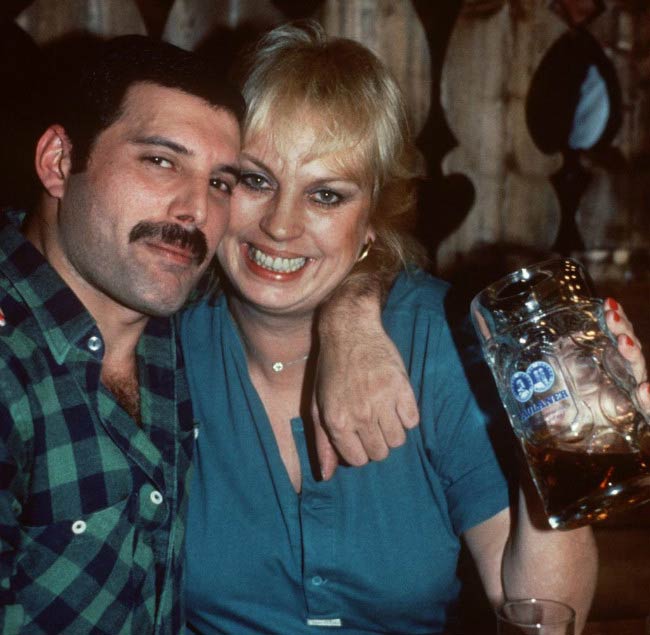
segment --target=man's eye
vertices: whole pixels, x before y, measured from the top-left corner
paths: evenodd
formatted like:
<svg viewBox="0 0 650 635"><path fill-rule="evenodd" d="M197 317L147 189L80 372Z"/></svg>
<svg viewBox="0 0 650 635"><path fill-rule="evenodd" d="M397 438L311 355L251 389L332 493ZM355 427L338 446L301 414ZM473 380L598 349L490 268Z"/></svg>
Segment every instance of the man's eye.
<svg viewBox="0 0 650 635"><path fill-rule="evenodd" d="M311 196L312 200L318 204L324 206L330 206L340 204L345 198L331 189L321 189L312 193Z"/></svg>
<svg viewBox="0 0 650 635"><path fill-rule="evenodd" d="M271 185L266 177L258 173L243 173L240 178L240 182L250 189L260 191L258 190L263 190L270 189Z"/></svg>
<svg viewBox="0 0 650 635"><path fill-rule="evenodd" d="M145 156L144 160L157 166L167 169L173 168L173 163L167 159L159 156Z"/></svg>
<svg viewBox="0 0 650 635"><path fill-rule="evenodd" d="M227 181L223 179L218 178L214 178L210 180L211 187L219 190L229 195L231 194L233 189L233 185Z"/></svg>

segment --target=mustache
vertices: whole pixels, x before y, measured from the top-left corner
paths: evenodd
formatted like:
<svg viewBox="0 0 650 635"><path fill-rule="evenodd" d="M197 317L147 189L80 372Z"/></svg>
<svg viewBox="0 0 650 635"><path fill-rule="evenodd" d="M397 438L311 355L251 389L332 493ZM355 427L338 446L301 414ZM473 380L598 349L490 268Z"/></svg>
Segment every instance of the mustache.
<svg viewBox="0 0 650 635"><path fill-rule="evenodd" d="M131 229L129 236L129 243L144 239L154 239L167 244L185 249L189 249L199 265L204 261L207 256L208 248L206 237L202 231L197 229L189 230L176 223L161 223L139 222Z"/></svg>

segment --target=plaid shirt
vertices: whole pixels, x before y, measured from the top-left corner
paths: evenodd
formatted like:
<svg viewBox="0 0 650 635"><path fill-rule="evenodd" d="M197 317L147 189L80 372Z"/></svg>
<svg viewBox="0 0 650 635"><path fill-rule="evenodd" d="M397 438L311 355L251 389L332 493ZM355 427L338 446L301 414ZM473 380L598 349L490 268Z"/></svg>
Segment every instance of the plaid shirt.
<svg viewBox="0 0 650 635"><path fill-rule="evenodd" d="M95 322L67 286L10 221L0 221L0 632L4 635L22 634L109 635L173 634L182 632L182 545L187 496L186 484L193 439L193 430L188 392L172 323L165 319L150 320L138 346L142 424L139 428L100 382L103 343Z"/></svg>

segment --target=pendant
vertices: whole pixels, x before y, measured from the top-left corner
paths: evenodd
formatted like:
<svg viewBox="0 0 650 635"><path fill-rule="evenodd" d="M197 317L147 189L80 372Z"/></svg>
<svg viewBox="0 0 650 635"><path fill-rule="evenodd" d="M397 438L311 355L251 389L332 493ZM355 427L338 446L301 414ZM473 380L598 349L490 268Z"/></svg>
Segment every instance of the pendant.
<svg viewBox="0 0 650 635"><path fill-rule="evenodd" d="M278 362L273 363L272 368L274 372L278 373L284 370L284 364L280 361L276 361Z"/></svg>

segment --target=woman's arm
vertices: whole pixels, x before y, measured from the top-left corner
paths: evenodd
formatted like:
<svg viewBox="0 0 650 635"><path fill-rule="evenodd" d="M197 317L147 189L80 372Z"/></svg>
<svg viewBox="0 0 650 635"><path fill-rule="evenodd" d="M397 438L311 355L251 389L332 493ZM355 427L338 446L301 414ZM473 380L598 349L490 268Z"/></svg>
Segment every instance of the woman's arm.
<svg viewBox="0 0 650 635"><path fill-rule="evenodd" d="M580 633L586 620L595 589L597 569L597 552L591 527L584 527L568 531L554 530L543 526L537 518L540 512L541 503L535 489L530 484L520 489L517 504L467 531L465 537L469 549L475 561L488 598L496 608L506 599L533 597L556 599L565 602L576 610L576 633Z"/></svg>
<svg viewBox="0 0 650 635"><path fill-rule="evenodd" d="M583 629L595 588L597 568L597 554L591 527L585 527L569 531L551 530L545 521L541 501L527 472L523 476L518 498L514 505L466 532L465 537L469 550L474 558L487 594L493 605L498 606L507 598L546 597L567 602L577 611L577 634ZM640 406L650 413L650 386L647 380L647 368L640 344L622 307L609 298L604 305L607 325L617 339L619 351L629 362L637 383L637 394Z"/></svg>

